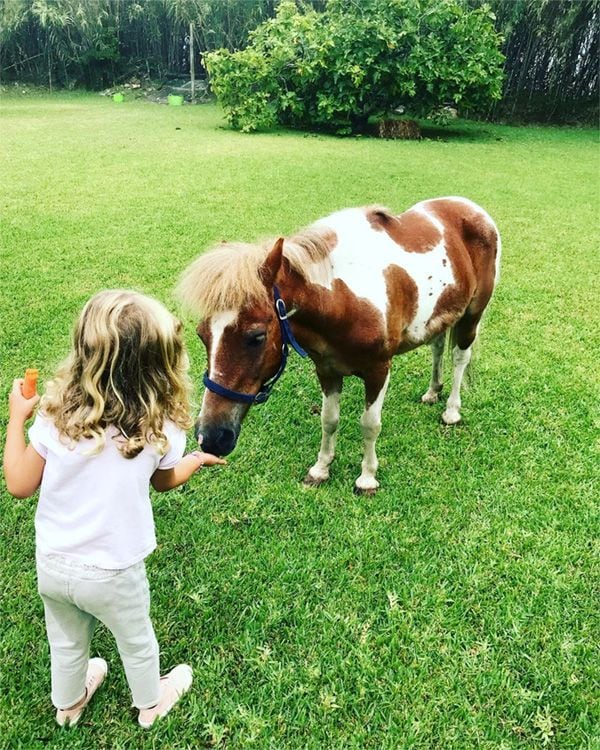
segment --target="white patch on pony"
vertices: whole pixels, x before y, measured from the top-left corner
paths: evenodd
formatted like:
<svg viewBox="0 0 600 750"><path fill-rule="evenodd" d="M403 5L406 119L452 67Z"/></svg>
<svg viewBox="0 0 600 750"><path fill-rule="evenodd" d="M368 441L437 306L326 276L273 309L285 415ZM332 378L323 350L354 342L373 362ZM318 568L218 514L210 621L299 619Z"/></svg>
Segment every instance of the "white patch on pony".
<svg viewBox="0 0 600 750"><path fill-rule="evenodd" d="M216 364L219 345L225 329L236 320L238 313L235 311L226 311L213 316L211 322L211 352L210 361L208 365L208 376L213 380L218 380L218 377L224 373L216 370ZM200 415L205 414L206 404L206 400L210 392L208 388L205 388L201 404ZM202 443L200 438L199 443Z"/></svg>
<svg viewBox="0 0 600 750"><path fill-rule="evenodd" d="M216 370L217 357L221 339L226 328L234 323L238 316L238 312L233 310L222 312L213 316L211 322L211 354L209 368L209 377L213 379L224 374L220 371Z"/></svg>
<svg viewBox="0 0 600 750"><path fill-rule="evenodd" d="M497 235L497 246L495 262L495 271L494 286L498 285L500 278L500 265L502 250L502 243L500 235L495 224L494 225Z"/></svg>
<svg viewBox="0 0 600 750"><path fill-rule="evenodd" d="M331 265L331 274L329 283L324 283L322 269L318 268L321 264L314 264L317 268L308 270L310 281L331 289L333 280L338 279L344 282L357 297L365 298L381 312L384 322L387 309L387 296L385 280L383 272L390 262L390 241L386 233L373 230L366 217L364 210L359 208L352 208L340 211L318 221L314 226L331 228L337 235L337 243L327 260Z"/></svg>
<svg viewBox="0 0 600 750"><path fill-rule="evenodd" d="M426 325L432 314L436 303L446 286L453 284L455 280L443 240L443 225L423 207L418 210L442 233L442 240L431 250L425 253L409 252L392 240L386 232L374 229L369 222L363 209L345 209L321 220L315 225L327 227L335 231L338 241L328 260L332 265L332 279L341 279L357 297L365 298L381 312L385 326L388 301L384 272L392 264L403 268L414 281L418 291L417 311L408 328L408 334L416 343L427 339ZM331 283L324 284L318 268L308 269L308 275L311 282L331 289Z"/></svg>
<svg viewBox="0 0 600 750"><path fill-rule="evenodd" d="M431 318L437 301L446 287L454 284L455 280L444 242L442 241L427 253L406 253L410 258L410 263L403 261L403 266L412 277L416 284L418 292L417 310L413 319L407 329L407 333L413 341L418 342L427 339L427 323Z"/></svg>
<svg viewBox="0 0 600 750"><path fill-rule="evenodd" d="M410 209L409 210L420 214L431 222L442 235L444 234L444 226L442 222L436 217L426 210L425 203L427 202L422 202L417 204Z"/></svg>

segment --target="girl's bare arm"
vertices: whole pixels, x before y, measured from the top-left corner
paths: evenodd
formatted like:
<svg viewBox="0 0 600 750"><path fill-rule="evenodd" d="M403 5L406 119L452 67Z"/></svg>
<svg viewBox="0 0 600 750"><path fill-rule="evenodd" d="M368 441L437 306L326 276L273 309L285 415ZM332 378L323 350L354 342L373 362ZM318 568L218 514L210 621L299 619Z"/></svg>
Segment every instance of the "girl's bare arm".
<svg viewBox="0 0 600 750"><path fill-rule="evenodd" d="M162 492L175 488L188 481L191 475L204 466L222 464L226 464L225 460L210 454L199 451L195 451L183 457L177 465L170 469L157 469L151 477L151 484L157 491Z"/></svg>
<svg viewBox="0 0 600 750"><path fill-rule="evenodd" d="M32 445L27 445L25 439L25 423L32 413L35 406L39 400L39 395L29 399L24 398L21 392L22 379L16 379L13 383L13 388L9 397L9 421L7 426L3 465L6 484L9 493L18 498L26 498L31 496L40 485L45 464L45 460L40 456Z"/></svg>

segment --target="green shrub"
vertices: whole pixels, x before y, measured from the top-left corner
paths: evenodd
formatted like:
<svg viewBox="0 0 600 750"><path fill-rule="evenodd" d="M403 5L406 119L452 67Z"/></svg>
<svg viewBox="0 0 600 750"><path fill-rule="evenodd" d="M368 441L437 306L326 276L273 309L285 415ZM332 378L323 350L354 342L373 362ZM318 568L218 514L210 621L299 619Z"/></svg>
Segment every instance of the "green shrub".
<svg viewBox="0 0 600 750"><path fill-rule="evenodd" d="M471 110L481 108L501 96L503 57L499 50L500 38L493 27L493 17L487 5L470 11L456 0L363 0L359 3L331 0L323 13L307 8L298 9L292 0L283 0L275 17L260 25L252 34L248 48L234 53L222 49L204 56L214 92L218 96L233 127L246 131L267 127L277 123L299 128L324 129L343 134L364 130L369 116L390 111L401 103L414 116L426 117L445 104L452 103Z"/></svg>

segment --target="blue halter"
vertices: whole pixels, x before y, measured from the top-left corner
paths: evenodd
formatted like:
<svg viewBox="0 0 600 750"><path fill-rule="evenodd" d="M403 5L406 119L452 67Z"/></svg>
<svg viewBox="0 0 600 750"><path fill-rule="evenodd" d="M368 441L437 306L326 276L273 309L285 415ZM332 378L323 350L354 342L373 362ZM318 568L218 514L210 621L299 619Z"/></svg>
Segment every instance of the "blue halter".
<svg viewBox="0 0 600 750"><path fill-rule="evenodd" d="M208 390L227 399L249 404L260 404L267 401L275 384L284 372L287 362L290 345L301 357L306 357L307 353L298 343L294 336L289 323L286 307L277 287L273 286L275 309L279 322L282 341L282 356L279 368L275 375L264 383L256 395L238 392L227 388L210 379L207 370L204 375L203 382Z"/></svg>

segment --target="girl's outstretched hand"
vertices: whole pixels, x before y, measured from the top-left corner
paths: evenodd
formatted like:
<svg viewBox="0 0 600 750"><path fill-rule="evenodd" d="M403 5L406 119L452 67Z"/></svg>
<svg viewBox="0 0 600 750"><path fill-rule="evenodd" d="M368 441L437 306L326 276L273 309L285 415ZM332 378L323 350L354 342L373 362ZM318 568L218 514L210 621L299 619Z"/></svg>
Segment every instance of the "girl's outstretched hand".
<svg viewBox="0 0 600 750"><path fill-rule="evenodd" d="M196 450L191 453L200 460L200 467L204 466L223 465L227 463L224 459L209 453L205 453L199 450Z"/></svg>
<svg viewBox="0 0 600 750"><path fill-rule="evenodd" d="M157 491L161 492L173 489L185 483L195 473L201 470L203 466L210 466L218 464L226 464L225 460L211 454L196 450L185 455L174 468L163 470L157 469L152 476L151 481L152 485Z"/></svg>
<svg viewBox="0 0 600 750"><path fill-rule="evenodd" d="M12 390L9 396L9 419L16 420L23 423L31 416L37 403L39 402L40 398L38 394L27 400L23 395L21 390L24 378L14 379Z"/></svg>

